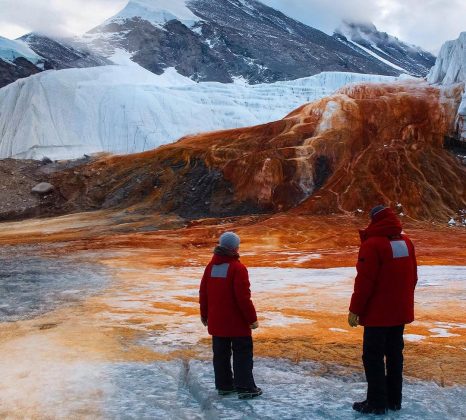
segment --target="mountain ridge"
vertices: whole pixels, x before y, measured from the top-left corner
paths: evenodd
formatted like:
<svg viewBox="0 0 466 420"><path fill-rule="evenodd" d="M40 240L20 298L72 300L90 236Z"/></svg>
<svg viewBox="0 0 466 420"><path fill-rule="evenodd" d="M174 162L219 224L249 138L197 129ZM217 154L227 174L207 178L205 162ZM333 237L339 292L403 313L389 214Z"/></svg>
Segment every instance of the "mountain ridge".
<svg viewBox="0 0 466 420"><path fill-rule="evenodd" d="M411 45L401 41L397 38L386 33L378 31L374 24L370 23L360 23L344 20L340 26L334 31L334 37L350 46L363 51L363 53L376 57L380 60L388 65L417 77L426 77L430 69L435 63L435 57L430 53L417 46Z"/></svg>
<svg viewBox="0 0 466 420"><path fill-rule="evenodd" d="M32 70L76 68L107 65L120 59L124 55L126 60L131 60L157 75L172 67L182 75L198 82L213 81L231 83L239 79L251 84L270 83L277 81L293 80L314 75L324 71L340 71L398 76L401 72L423 77L427 72L427 62L434 59L417 47L403 59L399 57L400 51L408 45L386 34L378 32L374 26L364 29L377 39L384 37L389 40L383 51L376 45L358 43L339 34L328 35L255 0L130 0L121 11L84 35L73 39L56 39L37 33L28 34L19 38L45 60L43 67ZM10 75L3 84L10 83L20 76ZM29 68L21 77L34 73Z"/></svg>
<svg viewBox="0 0 466 420"><path fill-rule="evenodd" d="M310 76L323 71L346 71L370 74L399 75L405 70L396 68L362 50L351 47L340 40L315 29L255 0L189 0L176 2L197 16L197 20L191 17L183 25L183 18L168 20L160 19L154 24L150 22L152 14L139 11L138 5L151 4L160 16L178 17L168 9L164 15L162 11L165 0L152 1L139 0L130 2L123 10L84 36L93 47L103 52L119 49L127 51L133 61L156 74L161 74L165 68L174 67L183 75L197 81L208 81L231 82L236 78L241 78L252 84L294 79Z"/></svg>

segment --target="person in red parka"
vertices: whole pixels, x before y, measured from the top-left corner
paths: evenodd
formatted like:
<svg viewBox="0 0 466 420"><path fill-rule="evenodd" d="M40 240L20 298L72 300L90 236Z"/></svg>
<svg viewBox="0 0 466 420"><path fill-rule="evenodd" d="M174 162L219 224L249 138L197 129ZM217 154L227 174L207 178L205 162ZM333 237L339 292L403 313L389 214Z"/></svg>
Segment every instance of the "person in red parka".
<svg viewBox="0 0 466 420"><path fill-rule="evenodd" d="M357 265L357 274L349 310L348 321L351 327L364 326L363 349L363 361L368 388L366 401L353 403L353 409L365 414L385 414L388 410L401 410L402 395L403 350L404 346L403 335L405 325L414 321L414 293L417 282L417 265L414 246L408 237L402 233L402 227L398 218L391 209L380 205L371 210L371 222L366 230L360 231L361 243Z"/></svg>
<svg viewBox="0 0 466 420"><path fill-rule="evenodd" d="M199 297L202 324L208 327L208 333L212 335L213 361L216 388L221 396L237 392L240 399L257 397L262 394L262 390L256 386L253 375L253 344L251 330L258 328L256 311L251 299L250 285L247 268L239 260L239 249L240 239L234 232L226 232L219 238L219 245L215 248L213 258L206 268L200 284ZM234 378L231 367L231 361L232 351Z"/></svg>

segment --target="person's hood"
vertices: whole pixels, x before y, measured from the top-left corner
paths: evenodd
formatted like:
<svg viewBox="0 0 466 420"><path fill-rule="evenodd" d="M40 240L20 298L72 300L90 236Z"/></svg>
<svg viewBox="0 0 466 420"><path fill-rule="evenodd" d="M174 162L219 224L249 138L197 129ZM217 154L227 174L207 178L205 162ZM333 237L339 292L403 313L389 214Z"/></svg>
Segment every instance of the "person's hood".
<svg viewBox="0 0 466 420"><path fill-rule="evenodd" d="M221 264L227 263L239 259L239 255L237 252L224 247L218 246L214 249L214 254L212 258L212 263L216 265Z"/></svg>
<svg viewBox="0 0 466 420"><path fill-rule="evenodd" d="M401 234L402 230L402 226L400 221L391 208L387 208L382 211L376 214L374 218L366 229L359 231L360 235L361 241L364 241L371 237L378 236L397 236Z"/></svg>

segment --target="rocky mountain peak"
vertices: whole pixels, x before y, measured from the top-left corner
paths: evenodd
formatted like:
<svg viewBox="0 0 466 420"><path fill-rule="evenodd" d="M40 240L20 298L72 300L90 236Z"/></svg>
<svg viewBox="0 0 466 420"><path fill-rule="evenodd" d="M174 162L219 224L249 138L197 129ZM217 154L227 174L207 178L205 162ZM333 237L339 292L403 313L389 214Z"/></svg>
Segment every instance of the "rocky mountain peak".
<svg viewBox="0 0 466 420"><path fill-rule="evenodd" d="M353 40L357 39L362 40L367 39L371 36L379 34L378 30L374 24L370 22L358 22L347 20L343 20L339 27L335 31L335 33L345 36Z"/></svg>
<svg viewBox="0 0 466 420"><path fill-rule="evenodd" d="M296 79L317 74L323 71L342 71L396 76L402 72L371 56L346 45L339 40L291 18L259 1L251 0L152 0L131 0L122 11L86 35L88 42L111 59L116 51L119 55L123 50L130 59L155 74L161 74L168 68L173 67L182 75L197 81L215 81L227 83L239 78L253 84Z"/></svg>
<svg viewBox="0 0 466 420"><path fill-rule="evenodd" d="M346 20L333 32L335 37L350 47L354 48L364 54L374 57L395 69L418 77L425 77L430 69L435 64L435 57L430 53L417 46L406 43L393 36L378 30L374 24L365 22L357 22Z"/></svg>

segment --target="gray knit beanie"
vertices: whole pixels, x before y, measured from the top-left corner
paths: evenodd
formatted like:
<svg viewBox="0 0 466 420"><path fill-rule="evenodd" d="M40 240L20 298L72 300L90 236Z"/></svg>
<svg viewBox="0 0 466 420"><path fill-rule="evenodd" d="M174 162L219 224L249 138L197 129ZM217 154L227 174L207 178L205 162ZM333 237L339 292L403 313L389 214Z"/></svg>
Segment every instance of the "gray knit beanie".
<svg viewBox="0 0 466 420"><path fill-rule="evenodd" d="M238 235L232 232L224 232L220 237L219 241L219 245L225 248L232 250L234 250L238 248L240 244L240 239Z"/></svg>
<svg viewBox="0 0 466 420"><path fill-rule="evenodd" d="M371 220L372 218L373 220L375 216L386 208L384 205L379 205L375 207L370 211Z"/></svg>

